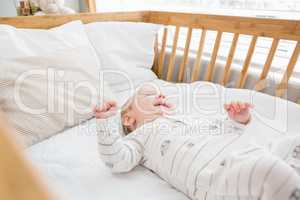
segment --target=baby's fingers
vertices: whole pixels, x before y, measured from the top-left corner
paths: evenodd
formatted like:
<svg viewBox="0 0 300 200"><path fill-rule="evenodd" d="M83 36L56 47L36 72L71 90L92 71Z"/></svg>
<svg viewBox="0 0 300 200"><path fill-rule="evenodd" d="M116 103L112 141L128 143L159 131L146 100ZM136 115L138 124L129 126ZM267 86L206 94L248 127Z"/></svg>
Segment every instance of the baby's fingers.
<svg viewBox="0 0 300 200"><path fill-rule="evenodd" d="M239 112L238 104L236 103L232 103L231 106L231 110L233 110L235 112Z"/></svg>
<svg viewBox="0 0 300 200"><path fill-rule="evenodd" d="M242 103L238 102L237 103L236 105L237 109L236 108L237 112L241 112L242 108Z"/></svg>
<svg viewBox="0 0 300 200"><path fill-rule="evenodd" d="M109 106L109 104L105 103L101 105L97 110L99 112L106 112L108 110Z"/></svg>
<svg viewBox="0 0 300 200"><path fill-rule="evenodd" d="M230 116L233 117L236 113L235 109L233 104L232 103L228 105L228 107L227 111Z"/></svg>
<svg viewBox="0 0 300 200"><path fill-rule="evenodd" d="M107 101L107 105L109 105L111 107L116 107L117 105L117 103L116 102L111 100L112 101Z"/></svg>
<svg viewBox="0 0 300 200"><path fill-rule="evenodd" d="M104 112L103 106L94 106L93 111L93 113Z"/></svg>
<svg viewBox="0 0 300 200"><path fill-rule="evenodd" d="M249 108L254 108L254 105L250 103L245 103L246 107Z"/></svg>
<svg viewBox="0 0 300 200"><path fill-rule="evenodd" d="M247 108L246 103L241 103L240 105L240 109L243 110Z"/></svg>
<svg viewBox="0 0 300 200"><path fill-rule="evenodd" d="M106 112L113 108L116 108L117 104L115 101L108 101L106 102L102 105L100 106L99 111L100 112Z"/></svg>
<svg viewBox="0 0 300 200"><path fill-rule="evenodd" d="M228 112L228 114L230 118L234 118L235 114L235 111L233 109L229 109Z"/></svg>

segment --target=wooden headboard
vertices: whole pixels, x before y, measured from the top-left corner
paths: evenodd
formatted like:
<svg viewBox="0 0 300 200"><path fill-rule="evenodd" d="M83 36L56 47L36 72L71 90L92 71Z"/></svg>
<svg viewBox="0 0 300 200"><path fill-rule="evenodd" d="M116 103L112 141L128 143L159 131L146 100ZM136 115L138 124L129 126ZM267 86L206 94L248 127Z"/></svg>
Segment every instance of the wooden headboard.
<svg viewBox="0 0 300 200"><path fill-rule="evenodd" d="M160 77L162 76L163 68L167 67L167 74L166 79L170 81L174 71L174 67L180 27L184 27L188 28L184 51L179 70L177 81L182 82L189 57L189 50L191 43L192 32L196 29L202 29L192 73L192 81L197 80L200 70L200 64L207 31L212 30L217 31L217 36L212 51L212 55L207 68L204 80L211 81L213 77L218 53L221 43L221 38L224 32L229 32L234 34L230 49L227 58L223 73L220 80L220 84L225 85L227 82L239 38L241 34L251 35L251 42L241 71L236 81L236 88L243 88L246 80L249 67L259 37L271 37L273 41L262 71L256 85L255 89L260 90L264 88L265 81L270 70L280 39L296 41L295 48L279 84L276 87L276 96L283 96L287 88L289 79L292 75L300 53L300 21L292 20L264 19L241 17L210 15L152 11L141 11L137 12L96 13L95 13L89 13L60 16L47 16L17 17L13 18L7 17L0 17L0 24L7 24L22 28L39 28L46 29L66 23L73 20L81 20L85 23L100 21L126 21L152 23L165 25L161 42L157 41L155 49L156 54L155 66L155 70ZM37 200L47 198L43 189L39 188L36 181L28 181L26 189L18 184L20 178L31 180L33 174L21 158L14 144L8 138L7 129L3 128L4 124L0 119L0 147L1 151L0 156L0 199L10 200L14 199L18 199L16 193L22 195L23 199ZM176 27L174 37L171 38L173 42L171 54L169 58L168 66L163 65L165 58L169 24ZM7 163L7 153L10 153L14 159L10 159ZM33 197L31 191L42 191ZM89 7L89 9L95 11L95 7ZM8 194L3 199L1 194ZM8 188L15 187L14 191ZM7 186L5 183L12 184ZM7 172L6 168L11 170Z"/></svg>

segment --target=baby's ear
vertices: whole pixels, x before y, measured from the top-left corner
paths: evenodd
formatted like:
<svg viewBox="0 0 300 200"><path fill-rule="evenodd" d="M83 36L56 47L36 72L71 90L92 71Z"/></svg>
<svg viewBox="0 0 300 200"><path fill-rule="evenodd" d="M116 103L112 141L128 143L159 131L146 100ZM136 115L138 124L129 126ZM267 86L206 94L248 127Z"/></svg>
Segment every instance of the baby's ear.
<svg viewBox="0 0 300 200"><path fill-rule="evenodd" d="M132 126L134 123L134 119L126 113L124 114L123 114L122 118L122 122L124 126Z"/></svg>

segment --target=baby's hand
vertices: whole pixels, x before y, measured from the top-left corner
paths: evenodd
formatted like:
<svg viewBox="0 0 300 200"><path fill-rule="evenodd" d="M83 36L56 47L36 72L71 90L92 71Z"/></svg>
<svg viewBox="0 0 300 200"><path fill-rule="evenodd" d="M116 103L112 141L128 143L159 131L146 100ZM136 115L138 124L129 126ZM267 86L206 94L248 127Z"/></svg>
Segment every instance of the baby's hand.
<svg viewBox="0 0 300 200"><path fill-rule="evenodd" d="M224 107L226 111L227 111L230 118L231 119L237 122L244 124L248 124L248 123L250 120L251 119L250 108L253 108L253 105L249 103L231 102L233 103L228 104L224 104Z"/></svg>
<svg viewBox="0 0 300 200"><path fill-rule="evenodd" d="M107 101L103 103L100 107L97 107L97 106L93 109L94 115L96 118L97 119L106 119L110 117L115 115L117 112L117 104L116 102L111 100L112 101Z"/></svg>

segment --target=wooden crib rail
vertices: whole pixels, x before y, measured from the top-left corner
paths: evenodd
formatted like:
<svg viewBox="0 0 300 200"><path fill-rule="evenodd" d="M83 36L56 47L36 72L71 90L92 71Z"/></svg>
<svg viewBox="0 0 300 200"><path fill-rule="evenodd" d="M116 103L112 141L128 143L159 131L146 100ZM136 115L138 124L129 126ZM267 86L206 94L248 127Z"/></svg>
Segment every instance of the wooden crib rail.
<svg viewBox="0 0 300 200"><path fill-rule="evenodd" d="M174 61L176 56L176 52L178 40L178 33L181 27L188 28L183 56L176 81L182 82L188 60L188 56L191 37L193 30L198 29L202 30L201 38L199 40L199 45L193 67L191 77L192 82L198 80L199 74L201 68L200 63L206 38L207 31L216 31L217 33L205 75L205 81L212 81L213 77L217 58L221 43L223 33L234 33L231 45L223 71L223 73L219 81L219 84L226 85L230 74L230 70L238 43L240 35L247 35L252 37L240 74L236 81L236 88L243 88L246 82L248 73L259 37L265 37L272 38L273 41L261 73L255 87L256 90L263 90L266 86L266 80L272 64L278 45L281 40L289 40L298 42L288 64L285 72L277 86L275 94L282 97L287 88L288 82L293 73L294 68L298 60L300 52L299 46L300 36L300 21L296 20L262 19L247 17L226 16L214 15L182 13L150 11L148 15L147 22L166 25L166 27L171 26L176 27L173 39L172 51L169 60L167 70L167 80L172 80L174 71ZM159 71L158 75L161 77L163 71L166 45L166 39L168 35L168 29L165 28L160 52L158 66Z"/></svg>
<svg viewBox="0 0 300 200"><path fill-rule="evenodd" d="M40 182L38 177L36 173L32 171L31 167L29 165L25 160L19 146L15 142L11 136L12 131L7 128L6 122L1 114L0 119L0 199L3 200L50 200L50 196L48 192L44 186Z"/></svg>
<svg viewBox="0 0 300 200"><path fill-rule="evenodd" d="M11 17L0 17L0 24L5 24L14 26L18 28L28 28L47 29L62 25L68 22L76 20L80 20L84 23L87 23L103 21L118 21L141 22L145 22L149 12L143 11L137 12L124 12L102 13L85 13L66 15L59 15L37 16Z"/></svg>
<svg viewBox="0 0 300 200"><path fill-rule="evenodd" d="M284 39L293 40L300 40L300 20L265 19L250 17L229 16L217 15L200 14L186 13L170 12L154 11L150 11L147 16L147 22L159 24L169 25L173 25L185 27L189 27L203 29L215 30L225 32L238 33L242 34Z"/></svg>

